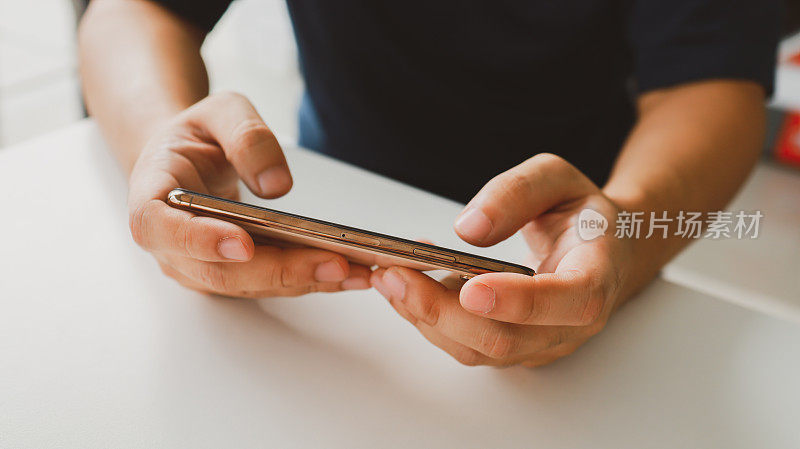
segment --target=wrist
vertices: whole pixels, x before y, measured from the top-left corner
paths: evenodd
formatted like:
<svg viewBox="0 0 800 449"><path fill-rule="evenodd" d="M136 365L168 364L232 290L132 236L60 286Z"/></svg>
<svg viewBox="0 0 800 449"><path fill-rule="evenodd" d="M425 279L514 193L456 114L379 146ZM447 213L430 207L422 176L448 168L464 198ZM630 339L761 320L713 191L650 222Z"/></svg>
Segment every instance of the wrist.
<svg viewBox="0 0 800 449"><path fill-rule="evenodd" d="M629 237L620 237L616 235L617 216L609 217L609 231L613 239L618 240L620 244L627 247L627 251L622 253L627 260L622 261L621 265L625 268L625 281L619 290L618 306L637 293L648 284L680 249L680 241L675 241L672 234L667 232L667 238L662 238L661 234L657 233L647 239L648 230L645 225L649 223L651 211L659 217L662 211L670 209L657 195L649 195L641 189L635 188L624 189L623 194L616 194L603 189L604 194L614 205L618 212L642 213L641 217L644 221L640 235Z"/></svg>

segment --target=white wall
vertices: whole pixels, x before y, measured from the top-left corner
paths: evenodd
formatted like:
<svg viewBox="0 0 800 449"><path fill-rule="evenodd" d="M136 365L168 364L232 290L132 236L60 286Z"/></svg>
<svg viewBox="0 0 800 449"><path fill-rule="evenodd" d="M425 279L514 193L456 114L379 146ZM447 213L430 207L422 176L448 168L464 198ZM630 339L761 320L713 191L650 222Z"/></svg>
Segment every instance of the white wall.
<svg viewBox="0 0 800 449"><path fill-rule="evenodd" d="M67 0L0 0L0 148L39 135L81 119L82 113L75 47L75 20L71 2ZM296 137L296 109L302 89L302 82L297 70L296 51L284 0L241 0L235 2L208 39L203 51L208 63L213 90L236 90L249 96L275 132L290 139Z"/></svg>

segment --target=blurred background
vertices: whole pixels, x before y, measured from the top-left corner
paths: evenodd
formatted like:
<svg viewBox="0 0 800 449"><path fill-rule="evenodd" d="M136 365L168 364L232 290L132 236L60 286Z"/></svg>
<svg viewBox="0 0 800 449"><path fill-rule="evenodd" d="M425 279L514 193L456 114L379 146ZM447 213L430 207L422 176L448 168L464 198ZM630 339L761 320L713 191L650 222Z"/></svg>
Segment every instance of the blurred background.
<svg viewBox="0 0 800 449"><path fill-rule="evenodd" d="M76 18L79 13L81 0L0 0L0 148L40 135L83 118L76 54ZM208 38L203 49L210 74L213 90L232 89L248 95L275 132L286 139L296 138L296 110L303 87L297 67L296 49L284 0L240 0L235 2Z"/></svg>
<svg viewBox="0 0 800 449"><path fill-rule="evenodd" d="M75 35L76 20L84 0L0 0L0 148L40 135L83 118L77 66ZM203 50L211 77L212 90L235 90L248 95L277 135L293 140L296 136L296 111L303 85L297 67L296 50L284 0L237 0L208 37ZM800 167L800 115L791 115L785 111L800 110L800 34L785 38L780 51L781 64L777 77L777 90L771 105L770 133L764 147L767 159L780 161L784 165ZM789 16L798 15L789 7Z"/></svg>

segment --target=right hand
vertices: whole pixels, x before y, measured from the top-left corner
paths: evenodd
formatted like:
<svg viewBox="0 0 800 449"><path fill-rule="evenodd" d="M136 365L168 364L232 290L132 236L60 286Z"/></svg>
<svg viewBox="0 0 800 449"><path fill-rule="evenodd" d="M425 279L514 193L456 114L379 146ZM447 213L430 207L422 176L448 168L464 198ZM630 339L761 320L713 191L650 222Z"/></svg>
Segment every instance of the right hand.
<svg viewBox="0 0 800 449"><path fill-rule="evenodd" d="M170 207L164 202L169 191L178 187L229 199L238 200L238 182L240 177L253 193L263 198L277 198L291 190L292 180L286 160L277 140L247 99L239 94L224 93L209 96L176 116L145 145L132 171L129 184L130 229L135 242L155 256L165 274L187 287L205 292L235 297L293 296L318 291L332 292L347 289L364 289L369 287L369 268L349 263L341 255L320 249L255 246L251 236L237 225Z"/></svg>

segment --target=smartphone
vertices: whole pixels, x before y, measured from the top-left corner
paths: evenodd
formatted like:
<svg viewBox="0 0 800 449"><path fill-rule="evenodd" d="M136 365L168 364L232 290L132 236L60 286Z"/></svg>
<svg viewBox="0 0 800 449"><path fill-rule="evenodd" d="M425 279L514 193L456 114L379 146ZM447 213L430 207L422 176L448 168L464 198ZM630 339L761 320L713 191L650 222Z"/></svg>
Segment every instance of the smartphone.
<svg viewBox="0 0 800 449"><path fill-rule="evenodd" d="M229 200L182 189L175 189L168 194L167 202L170 206L191 212L197 215L216 218L236 224L248 232L257 244L279 244L283 246L300 246L320 248L341 254L351 261L368 266L402 266L422 271L435 270L447 270L467 279L479 274L495 272L508 272L534 276L534 270L524 266L414 241L315 219Z"/></svg>

